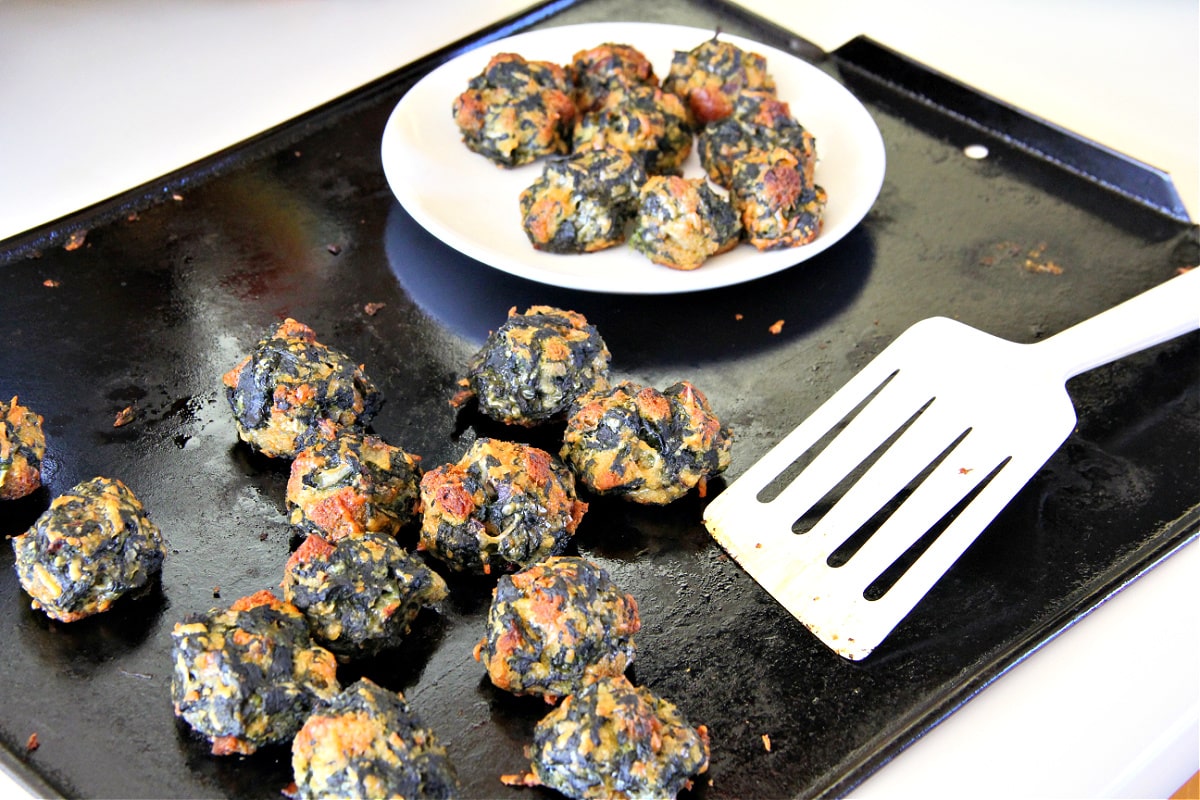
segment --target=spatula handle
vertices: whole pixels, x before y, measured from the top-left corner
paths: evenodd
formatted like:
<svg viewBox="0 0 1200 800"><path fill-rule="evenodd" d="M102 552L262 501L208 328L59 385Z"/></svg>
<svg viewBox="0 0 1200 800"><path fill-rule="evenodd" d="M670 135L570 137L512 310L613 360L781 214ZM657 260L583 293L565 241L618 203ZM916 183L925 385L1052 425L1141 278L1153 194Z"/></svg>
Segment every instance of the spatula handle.
<svg viewBox="0 0 1200 800"><path fill-rule="evenodd" d="M1034 346L1041 356L1060 371L1065 379L1200 328L1200 267L1183 273L1108 310L1075 325Z"/></svg>

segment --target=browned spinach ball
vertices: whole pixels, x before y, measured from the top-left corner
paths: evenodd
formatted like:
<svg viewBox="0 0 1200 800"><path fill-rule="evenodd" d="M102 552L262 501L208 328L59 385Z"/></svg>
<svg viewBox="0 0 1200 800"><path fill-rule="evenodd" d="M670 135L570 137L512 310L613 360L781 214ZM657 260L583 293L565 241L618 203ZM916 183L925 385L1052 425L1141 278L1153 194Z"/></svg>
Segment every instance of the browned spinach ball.
<svg viewBox="0 0 1200 800"><path fill-rule="evenodd" d="M485 438L477 439L457 463L447 464L425 473L421 485L423 516L419 547L458 572L486 573L516 570L563 551L569 543L588 506L576 497L574 477L558 459L541 449L523 444Z"/></svg>
<svg viewBox="0 0 1200 800"><path fill-rule="evenodd" d="M404 525L418 518L420 473L417 457L374 436L351 431L342 431L332 438L321 438L298 453L292 464L286 494L290 525L300 533L318 533L332 541L372 533L398 534Z"/></svg>
<svg viewBox="0 0 1200 800"><path fill-rule="evenodd" d="M636 599L621 590L603 568L579 556L554 556L498 580L488 614L485 635L476 648L475 656L486 668L493 685L516 694L537 694L552 702L600 678L623 674L636 655L634 637L641 625Z"/></svg>
<svg viewBox="0 0 1200 800"><path fill-rule="evenodd" d="M43 418L19 403L15 395L10 402L0 401L0 500L13 500L29 495L41 486L41 469L46 449L46 444L42 426Z"/></svg>
<svg viewBox="0 0 1200 800"><path fill-rule="evenodd" d="M233 412L240 438L267 456L291 458L302 448L324 436L332 436L339 428L363 428L382 405L382 397L361 366L342 353L318 342L314 330L296 320L288 319L258 342L249 355L222 377L227 399Z"/></svg>
<svg viewBox="0 0 1200 800"><path fill-rule="evenodd" d="M675 705L644 688L633 686L624 675L599 679L570 696L536 725L531 749L531 774L501 777L508 784L548 787L576 800L620 798L672 798L692 784L692 779L708 770L709 747L707 730L704 725L693 727Z"/></svg>
<svg viewBox="0 0 1200 800"><path fill-rule="evenodd" d="M445 749L401 694L386 690L364 677L348 687L309 716L292 742L292 767L298 800L357 798L425 798L429 800L448 800L459 796L460 789L456 771Z"/></svg>
<svg viewBox="0 0 1200 800"><path fill-rule="evenodd" d="M332 652L313 644L305 618L295 606L264 590L236 601L228 608L189 615L171 631L173 670L171 693L175 714L210 741L214 755L249 754L266 745L290 741L314 707L333 698L340 689L336 675L337 662Z"/></svg>
<svg viewBox="0 0 1200 800"><path fill-rule="evenodd" d="M626 236L626 227L635 214L639 188L647 180L643 168L626 151L611 147L584 150L568 157L548 161L541 176L520 194L519 199L523 227L532 245L539 250L558 253L586 253L605 249L624 243Z"/></svg>
<svg viewBox="0 0 1200 800"><path fill-rule="evenodd" d="M108 610L123 595L137 596L148 590L159 575L165 556L165 547L159 528L152 522L135 494L120 480L98 477L80 483L54 500L29 531L12 539L18 578L24 590L33 598L32 605L58 621L71 622Z"/></svg>
<svg viewBox="0 0 1200 800"><path fill-rule="evenodd" d="M470 80L467 89L454 100L452 110L463 141L469 149L504 167L520 166L544 156L568 153L576 112L566 71L559 65L541 61L529 61L515 53L499 53L492 58L481 73Z"/></svg>
<svg viewBox="0 0 1200 800"><path fill-rule="evenodd" d="M683 165L693 147L692 128L682 101L674 95L651 85L635 85L618 94L610 95L605 105L580 117L576 124L573 136L574 151L598 147L615 147L629 153L643 168L647 174L681 174Z"/></svg>
<svg viewBox="0 0 1200 800"><path fill-rule="evenodd" d="M418 558L410 555L388 534L366 533L332 543L315 534L308 536L288 560L282 585L285 599L293 604L303 613L316 640L339 656L352 657L372 654L401 643L422 608L436 605L448 595L445 581Z"/></svg>
<svg viewBox="0 0 1200 800"><path fill-rule="evenodd" d="M654 72L652 64L641 51L630 45L610 42L576 53L567 69L573 88L575 103L580 112L594 111L606 104L611 96L625 92L632 86L641 85L658 86L658 79Z"/></svg>
<svg viewBox="0 0 1200 800"><path fill-rule="evenodd" d="M596 493L614 495L639 503L660 505L670 503L696 488L703 494L707 480L721 474L730 464L732 437L730 431L720 422L703 393L688 381L681 381L662 391L624 381L584 402L569 418L560 455L583 484Z"/></svg>
<svg viewBox="0 0 1200 800"><path fill-rule="evenodd" d="M822 187L811 184L806 177L806 167L789 149L777 147L770 150L756 150L734 163L731 187L735 206L739 211L747 240L761 251L799 246L814 240L821 230L827 195Z"/></svg>
<svg viewBox="0 0 1200 800"><path fill-rule="evenodd" d="M631 246L657 264L680 270L697 269L710 257L727 251L738 244L741 234L740 218L729 200L713 190L703 178L689 179L677 176L654 176L645 183L640 194L634 228L630 238Z"/></svg>
<svg viewBox="0 0 1200 800"><path fill-rule="evenodd" d="M780 146L789 151L800 162L806 183L812 184L816 161L816 141L812 134L792 117L788 104L767 92L744 91L735 98L732 113L724 119L707 124L698 135L697 148L701 164L712 181L727 188L731 187L734 164L756 151L767 151Z"/></svg>
<svg viewBox="0 0 1200 800"><path fill-rule="evenodd" d="M759 54L743 50L734 44L714 37L689 51L676 51L667 75L662 84L664 90L674 93L683 99L692 118L698 126L724 118L732 112L735 97L744 90L775 91L775 82L768 72L765 58Z"/></svg>
<svg viewBox="0 0 1200 800"><path fill-rule="evenodd" d="M531 427L562 419L577 400L590 392L607 387L610 352L596 328L580 313L548 306L531 306L523 314L511 309L507 320L488 339L469 364L467 375L460 383L464 390L452 401L459 405L473 396L477 398L480 412L493 419L509 424Z"/></svg>

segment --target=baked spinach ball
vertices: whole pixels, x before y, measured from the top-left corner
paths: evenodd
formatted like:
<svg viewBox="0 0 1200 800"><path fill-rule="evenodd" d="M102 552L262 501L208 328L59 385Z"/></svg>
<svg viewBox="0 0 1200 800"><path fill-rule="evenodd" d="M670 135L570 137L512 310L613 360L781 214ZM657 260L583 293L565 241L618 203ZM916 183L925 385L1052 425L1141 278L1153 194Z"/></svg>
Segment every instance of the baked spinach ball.
<svg viewBox="0 0 1200 800"><path fill-rule="evenodd" d="M693 727L675 705L644 688L633 686L624 675L602 678L568 697L536 725L531 753L531 774L501 777L508 784L549 787L575 800L625 798L672 798L692 784L692 778L707 771L709 759L708 735L705 726Z"/></svg>
<svg viewBox="0 0 1200 800"><path fill-rule="evenodd" d="M639 609L633 596L620 590L603 568L581 557L553 556L516 573L499 577L488 613L485 634L475 650L475 658L485 665L493 685L516 694L540 695L551 703L602 677L623 674L637 653L634 637L640 628Z"/></svg>
<svg viewBox="0 0 1200 800"><path fill-rule="evenodd" d="M344 430L332 438L322 438L300 450L292 464L286 491L286 501L291 525L300 534L317 533L332 541L372 533L397 534L402 527L418 517L420 472L417 458L400 448L388 444L377 436Z"/></svg>
<svg viewBox="0 0 1200 800"><path fill-rule="evenodd" d="M333 543L315 534L309 535L288 560L282 585L284 597L301 611L318 643L346 658L372 654L399 645L423 607L435 606L447 596L446 582L418 558L410 555L388 534L366 533Z"/></svg>
<svg viewBox="0 0 1200 800"><path fill-rule="evenodd" d="M330 701L340 690L336 675L337 662L332 652L313 644L305 618L296 607L265 590L237 600L228 608L192 614L176 625L171 633L173 670L171 693L175 714L210 741L213 755L250 754L262 746L290 741L317 704Z"/></svg>
<svg viewBox="0 0 1200 800"><path fill-rule="evenodd" d="M158 527L151 521L137 497L124 483L115 479L98 477L78 484L66 493L55 498L29 531L12 539L17 574L23 589L32 597L33 607L62 622L72 622L107 610L123 595L136 596L148 590L159 575L166 550Z"/></svg>
<svg viewBox="0 0 1200 800"><path fill-rule="evenodd" d="M467 89L454 99L452 111L464 143L469 149L504 167L521 166L544 156L568 153L576 111L567 74L563 67L549 62L527 60L514 52L494 55L481 73L470 80Z"/></svg>
<svg viewBox="0 0 1200 800"><path fill-rule="evenodd" d="M622 93L610 95L604 105L581 116L576 123L572 143L575 152L596 147L614 147L628 152L647 174L681 174L683 165L693 147L692 129L685 107L679 98L652 85L631 85Z"/></svg>
<svg viewBox="0 0 1200 800"><path fill-rule="evenodd" d="M377 412L382 403L382 396L360 366L343 353L319 343L314 330L290 317L261 339L244 359L222 377L227 399L233 412L240 438L267 456L291 458L304 447L322 437L330 437L342 428L363 428Z"/></svg>
<svg viewBox="0 0 1200 800"><path fill-rule="evenodd" d="M10 402L0 401L0 501L17 499L29 495L41 486L41 467L45 456L46 444L42 426L43 418L19 403L15 395Z"/></svg>
<svg viewBox="0 0 1200 800"><path fill-rule="evenodd" d="M531 306L523 314L511 309L507 320L492 334L468 365L467 376L459 382L463 390L452 402L463 405L472 395L477 399L480 412L493 419L509 424L531 427L562 419L577 400L590 392L607 387L610 352L596 328L580 313L548 306Z"/></svg>
<svg viewBox="0 0 1200 800"><path fill-rule="evenodd" d="M486 573L518 570L548 556L560 554L570 541L588 506L576 497L574 477L558 459L543 450L528 445L487 438L476 439L459 461L424 473L421 485L423 516L419 547L457 572Z"/></svg>
<svg viewBox="0 0 1200 800"><path fill-rule="evenodd" d="M658 80L651 62L639 49L627 44L609 42L576 53L566 70L572 82L575 104L581 113L596 110L606 104L613 95L619 95L635 85L658 86Z"/></svg>
<svg viewBox="0 0 1200 800"><path fill-rule="evenodd" d="M430 728L426 727L401 694L385 690L366 677L351 685L309 716L292 741L292 764L297 800L339 800L346 798L425 798L429 800L449 800L458 796L460 791L457 775L445 749Z"/></svg>
<svg viewBox="0 0 1200 800"><path fill-rule="evenodd" d="M815 137L792 116L788 104L769 92L745 91L736 96L732 113L721 120L708 123L697 136L697 149L701 164L709 178L715 183L727 188L732 187L732 177L735 163L756 151L769 151L778 146L788 150L800 162L806 183L812 184L817 157Z"/></svg>
<svg viewBox="0 0 1200 800"><path fill-rule="evenodd" d="M819 186L813 185L806 176L806 166L788 149L777 147L770 150L756 150L733 164L731 187L735 205L739 211L747 240L761 251L799 246L815 240L821 229L827 193Z"/></svg>
<svg viewBox="0 0 1200 800"><path fill-rule="evenodd" d="M706 41L689 51L675 51L667 76L661 84L664 90L678 95L685 103L691 117L698 127L726 117L732 112L735 97L744 90L775 91L775 82L768 72L766 60L762 55L744 50L730 42L718 39L715 34L712 39Z"/></svg>
<svg viewBox="0 0 1200 800"><path fill-rule="evenodd" d="M605 249L624 243L626 236L626 227L635 214L639 189L646 179L643 167L624 151L610 146L582 151L568 157L548 160L541 176L520 194L519 199L523 229L535 249L557 253L586 253Z"/></svg>
<svg viewBox="0 0 1200 800"><path fill-rule="evenodd" d="M729 200L713 190L703 178L688 179L676 176L654 176L647 181L640 192L634 228L630 238L631 246L657 264L680 270L698 269L709 257L728 251L739 243L741 234L740 218Z"/></svg>
<svg viewBox="0 0 1200 800"><path fill-rule="evenodd" d="M695 487L704 495L706 481L724 472L730 463L732 435L716 416L704 394L688 381L677 382L663 391L626 381L588 399L569 417L560 456L584 486L599 494L610 494L643 504L663 505L676 500Z"/></svg>

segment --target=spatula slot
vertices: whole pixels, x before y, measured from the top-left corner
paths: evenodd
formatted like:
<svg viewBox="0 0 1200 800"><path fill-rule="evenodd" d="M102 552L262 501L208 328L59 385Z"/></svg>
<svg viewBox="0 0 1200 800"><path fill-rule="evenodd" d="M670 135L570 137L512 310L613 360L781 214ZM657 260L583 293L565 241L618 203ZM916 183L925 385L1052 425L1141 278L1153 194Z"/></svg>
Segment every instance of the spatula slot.
<svg viewBox="0 0 1200 800"><path fill-rule="evenodd" d="M915 423L935 400L930 398L851 470L831 489L796 519L791 528L793 533L804 534L810 530L839 502L849 490L910 427ZM868 402L864 401L855 411L860 411ZM846 425L852 420L846 419ZM872 396L878 393L882 386Z"/></svg>
<svg viewBox="0 0 1200 800"><path fill-rule="evenodd" d="M862 399L847 412L838 422L831 426L809 447L801 451L792 462L764 486L755 497L760 503L769 503L779 495L840 433L895 377L899 370L893 370Z"/></svg>
<svg viewBox="0 0 1200 800"><path fill-rule="evenodd" d="M970 432L970 428L960 434L936 457L927 465L905 486L898 492L840 545L831 552L826 562L830 567L837 568L846 564L853 556L882 526L903 503L949 455Z"/></svg>
<svg viewBox="0 0 1200 800"><path fill-rule="evenodd" d="M1005 458L957 503L918 539L898 558L867 586L863 593L864 600L873 601L881 599L936 541L941 535L986 488L1011 460L1011 456ZM943 458L952 450L953 446L943 454Z"/></svg>

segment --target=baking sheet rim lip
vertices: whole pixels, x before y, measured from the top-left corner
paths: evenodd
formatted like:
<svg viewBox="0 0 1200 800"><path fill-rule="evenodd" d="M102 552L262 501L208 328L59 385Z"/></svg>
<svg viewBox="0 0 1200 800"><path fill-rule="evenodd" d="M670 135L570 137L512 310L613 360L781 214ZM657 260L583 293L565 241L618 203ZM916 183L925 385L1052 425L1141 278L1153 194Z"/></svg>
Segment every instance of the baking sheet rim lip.
<svg viewBox="0 0 1200 800"><path fill-rule="evenodd" d="M738 246L748 251L737 261L766 264L753 270L730 268L731 258L690 271L672 270L655 265L623 245L646 270L626 276L627 280L614 280L590 265L613 252L566 256L536 251L525 242L509 249L518 256L508 255L469 237L465 237L423 203L404 169L404 149L397 144L412 110L433 81L464 72L464 65L480 59L481 44L425 73L399 100L386 121L380 147L383 171L395 198L422 228L447 246L487 266L537 283L588 292L633 295L680 294L732 286L790 269L822 253L857 228L879 198L886 172L886 151L881 131L865 107L842 83L824 71L776 47L741 36L721 33L721 37L742 47L763 52L771 65L783 60L790 80L801 74L821 86L821 92L835 96L845 109L838 115L852 135L855 151L840 156L839 162L852 162L857 179L849 203L837 209L832 226L826 213L826 227L814 241L800 247L758 252L745 242ZM656 36L667 42L703 41L712 31L683 25L645 22L598 22L540 28L485 43L491 53L547 38L589 43L624 40L639 43ZM566 272L527 261L546 261L548 265L565 258L590 259L587 271ZM462 147L457 130L449 122L455 147ZM554 44L565 51L580 49L559 41ZM829 166L818 158L818 174ZM454 156L472 156L465 148ZM836 180L832 186L847 184ZM530 59L539 55L530 50ZM813 132L820 139L820 129Z"/></svg>

